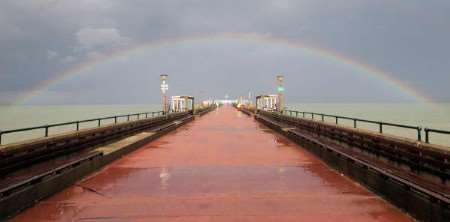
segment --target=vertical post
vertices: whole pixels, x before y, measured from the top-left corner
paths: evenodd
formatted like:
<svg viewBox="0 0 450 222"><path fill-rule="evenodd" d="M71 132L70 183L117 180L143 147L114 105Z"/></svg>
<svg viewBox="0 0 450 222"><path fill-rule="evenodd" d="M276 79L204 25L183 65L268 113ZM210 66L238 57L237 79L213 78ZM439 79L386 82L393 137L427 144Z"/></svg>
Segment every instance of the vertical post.
<svg viewBox="0 0 450 222"><path fill-rule="evenodd" d="M277 89L278 93L278 100L277 111L282 113L283 112L285 103L284 98L284 88L283 86L284 76L280 74L281 75L277 75L276 77L278 85Z"/></svg>
<svg viewBox="0 0 450 222"><path fill-rule="evenodd" d="M130 115L127 115L127 121L130 121Z"/></svg>
<svg viewBox="0 0 450 222"><path fill-rule="evenodd" d="M426 127L424 130L425 130L425 142L428 143L429 143L429 131Z"/></svg>
<svg viewBox="0 0 450 222"><path fill-rule="evenodd" d="M335 118L336 125L338 125L338 117L336 115Z"/></svg>
<svg viewBox="0 0 450 222"><path fill-rule="evenodd" d="M101 125L101 119L98 119L98 127L102 126Z"/></svg>
<svg viewBox="0 0 450 222"><path fill-rule="evenodd" d="M302 112L302 115L304 119L305 117L305 112Z"/></svg>
<svg viewBox="0 0 450 222"><path fill-rule="evenodd" d="M314 121L314 113L310 113L312 114L312 118Z"/></svg>
<svg viewBox="0 0 450 222"><path fill-rule="evenodd" d="M79 121L77 121L76 124L76 131L79 131Z"/></svg>
<svg viewBox="0 0 450 222"><path fill-rule="evenodd" d="M254 114L257 114L257 112L259 105L258 107L259 103L259 99L257 98L260 96L256 96L255 99L255 107Z"/></svg>
<svg viewBox="0 0 450 222"><path fill-rule="evenodd" d="M354 124L354 128L357 128L357 120L355 119L353 119Z"/></svg>
<svg viewBox="0 0 450 222"><path fill-rule="evenodd" d="M383 132L383 123L381 122L379 122L379 133L382 134Z"/></svg>
<svg viewBox="0 0 450 222"><path fill-rule="evenodd" d="M2 143L2 136L3 134L0 130L0 146Z"/></svg>
<svg viewBox="0 0 450 222"><path fill-rule="evenodd" d="M48 137L49 133L49 126L45 126L45 137Z"/></svg>
<svg viewBox="0 0 450 222"><path fill-rule="evenodd" d="M114 116L114 123L117 124L117 116Z"/></svg>
<svg viewBox="0 0 450 222"><path fill-rule="evenodd" d="M321 119L323 123L324 121L324 114L321 114Z"/></svg>
<svg viewBox="0 0 450 222"><path fill-rule="evenodd" d="M195 99L196 98L192 97L192 114L195 115Z"/></svg>
<svg viewBox="0 0 450 222"><path fill-rule="evenodd" d="M421 133L422 129L423 128L419 127L418 126L417 131L418 135L417 133L418 139L417 137L418 141L422 141L422 138Z"/></svg>
<svg viewBox="0 0 450 222"><path fill-rule="evenodd" d="M295 114L296 112L296 118L298 118L298 113L300 112L296 111Z"/></svg>

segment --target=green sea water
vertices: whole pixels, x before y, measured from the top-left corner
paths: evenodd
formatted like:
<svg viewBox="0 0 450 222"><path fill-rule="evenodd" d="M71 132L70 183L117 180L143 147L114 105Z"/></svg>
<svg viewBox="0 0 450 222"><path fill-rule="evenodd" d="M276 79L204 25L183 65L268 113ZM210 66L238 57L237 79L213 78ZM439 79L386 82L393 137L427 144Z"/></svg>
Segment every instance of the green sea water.
<svg viewBox="0 0 450 222"><path fill-rule="evenodd" d="M307 112L312 112L336 115L370 120L425 127L450 131L450 103L423 104L413 103L292 103L287 105L288 110L289 109ZM384 132L386 133L413 139L417 138L417 132L413 130L402 129L395 127L384 127ZM450 146L450 135L446 135L430 134L430 141L433 143L448 146ZM366 129L378 131L378 125L358 123L358 127ZM349 126L353 126L353 122L344 120L339 123ZM333 123L335 122L335 118L327 118L326 121Z"/></svg>

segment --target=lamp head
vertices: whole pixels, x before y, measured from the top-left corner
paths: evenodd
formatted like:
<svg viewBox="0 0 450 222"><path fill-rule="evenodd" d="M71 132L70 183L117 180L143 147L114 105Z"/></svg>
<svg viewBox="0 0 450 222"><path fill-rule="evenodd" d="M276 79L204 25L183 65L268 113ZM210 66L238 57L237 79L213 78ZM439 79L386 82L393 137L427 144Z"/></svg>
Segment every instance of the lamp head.
<svg viewBox="0 0 450 222"><path fill-rule="evenodd" d="M276 77L278 82L281 82L279 83L283 82L284 78L284 76L280 74L281 75L277 75Z"/></svg>

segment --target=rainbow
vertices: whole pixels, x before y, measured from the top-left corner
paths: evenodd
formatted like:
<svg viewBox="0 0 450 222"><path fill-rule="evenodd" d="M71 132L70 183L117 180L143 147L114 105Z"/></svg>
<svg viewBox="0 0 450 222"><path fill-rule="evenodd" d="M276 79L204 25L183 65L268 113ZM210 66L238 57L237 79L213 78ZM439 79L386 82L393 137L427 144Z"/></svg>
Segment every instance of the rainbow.
<svg viewBox="0 0 450 222"><path fill-rule="evenodd" d="M138 45L131 46L127 48L115 50L97 58L77 65L63 72L58 74L55 78L49 79L38 84L30 90L28 90L18 97L15 104L23 104L52 86L72 76L80 75L100 64L105 63L115 58L123 57L133 53L145 50L170 46L177 44L182 44L191 42L211 40L218 40L229 39L252 43L274 44L283 45L292 48L302 49L311 54L327 60L332 61L338 64L343 64L360 71L360 72L373 77L390 86L399 90L405 94L420 102L433 104L433 100L423 93L409 86L389 73L372 66L368 64L349 57L334 51L314 46L308 45L300 41L283 38L275 37L269 35L254 33L221 33L219 34L206 34L194 35L186 37L170 38L158 41L153 41Z"/></svg>

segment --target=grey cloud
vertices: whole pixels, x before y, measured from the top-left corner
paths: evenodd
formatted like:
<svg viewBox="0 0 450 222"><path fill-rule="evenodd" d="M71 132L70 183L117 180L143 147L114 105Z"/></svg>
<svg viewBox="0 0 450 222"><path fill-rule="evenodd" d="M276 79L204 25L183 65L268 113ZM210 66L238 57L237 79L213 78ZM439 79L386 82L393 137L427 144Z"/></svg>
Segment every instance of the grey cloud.
<svg viewBox="0 0 450 222"><path fill-rule="evenodd" d="M91 49L97 47L103 47L105 46L110 47L125 46L129 44L131 40L130 38L121 35L119 30L115 28L81 28L76 34L78 46L83 49Z"/></svg>
<svg viewBox="0 0 450 222"><path fill-rule="evenodd" d="M55 51L51 50L47 50L47 58L50 60L56 58L58 55L59 54Z"/></svg>
<svg viewBox="0 0 450 222"><path fill-rule="evenodd" d="M160 0L156 1L138 0L81 0L77 1L61 0L2 0L0 6L0 92L7 93L8 101L43 81L56 77L59 73L80 63L92 60L117 49L163 39L211 33L238 32L268 34L273 36L297 40L344 54L393 73L397 78L428 94L436 100L450 100L450 92L447 86L450 81L450 61L448 40L450 36L449 21L450 2L443 0L422 1L418 0L340 0L336 1L318 0L250 0L244 1L232 0L228 1L216 0ZM246 70L245 81L253 81L251 74L262 70L242 64L236 70ZM222 76L207 77L211 82L224 82ZM217 85L216 89L219 95L226 91L226 86ZM195 69L183 69L184 75L192 75ZM317 68L309 70L311 76L320 74ZM329 100L329 96L324 95L314 100ZM217 53L223 56L224 63L231 55ZM207 51L198 51L194 56L202 56ZM235 53L246 54L245 49L240 48ZM380 100L367 94L368 100ZM175 63L188 63L179 58ZM254 84L269 84L259 80ZM90 103L89 98L79 102ZM294 62L284 66L296 66ZM180 57L174 54L171 58L175 59ZM128 69L139 69L139 67L128 67ZM333 93L331 88L327 93L331 95ZM295 77L292 81L302 81ZM255 59L261 58L255 54Z"/></svg>

